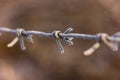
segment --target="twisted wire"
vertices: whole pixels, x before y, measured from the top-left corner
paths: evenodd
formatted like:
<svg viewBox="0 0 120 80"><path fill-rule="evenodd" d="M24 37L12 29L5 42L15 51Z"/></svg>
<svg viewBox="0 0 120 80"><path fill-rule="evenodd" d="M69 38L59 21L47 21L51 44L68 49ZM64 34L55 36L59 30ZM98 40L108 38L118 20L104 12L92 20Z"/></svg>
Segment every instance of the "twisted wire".
<svg viewBox="0 0 120 80"><path fill-rule="evenodd" d="M16 29L12 29L4 27L0 27L0 32L2 33L6 32L16 34L20 33L19 34L18 36L17 34L17 39L15 43L13 44L14 41L11 42L8 46L9 48L9 46L11 47L19 41L20 43L20 47L21 45L22 50L25 50L24 41L23 42L25 36L28 40L29 41L33 43L33 41L32 36L34 35L38 35L39 37L54 38L56 39L56 42L58 46L60 49L61 53L64 53L64 49L61 43L61 39L62 40L71 45L73 45L72 39L76 38L80 39L89 40L95 40L96 42L91 48L85 51L84 50L84 55L89 56L87 55L91 55L94 51L100 47L101 43L103 43L108 46L111 50L116 51L118 51L118 44L120 41L120 32L118 32L114 34L111 36L110 36L106 33L100 33L93 35L87 34L73 33L69 33L74 30L72 28L68 28L67 30L62 33L61 31L54 31L50 33L40 31L30 30L25 30L20 28Z"/></svg>

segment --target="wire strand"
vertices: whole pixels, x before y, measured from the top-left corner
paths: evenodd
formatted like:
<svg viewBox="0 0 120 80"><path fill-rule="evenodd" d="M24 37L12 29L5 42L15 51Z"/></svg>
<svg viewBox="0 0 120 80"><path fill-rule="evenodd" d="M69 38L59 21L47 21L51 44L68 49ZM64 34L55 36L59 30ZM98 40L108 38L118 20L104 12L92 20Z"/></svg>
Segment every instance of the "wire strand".
<svg viewBox="0 0 120 80"><path fill-rule="evenodd" d="M118 50L118 46L117 46L120 41L120 32L118 32L114 34L111 36L110 36L106 33L99 33L95 35L85 34L73 33L69 33L73 30L72 28L68 28L64 33L61 32L57 35L55 36L58 36L59 40L63 40L63 41L71 43L73 43L72 40L73 39L75 38L87 40L93 40L97 41L97 45L92 46L92 47L89 49L93 51L90 51L88 50L84 52L86 54L84 55L91 54L96 50L96 49L100 47L100 44L103 43L107 45L109 47L114 51L117 51ZM34 35L38 35L39 37L54 38L55 38L54 34L52 34L56 31L54 31L50 33L40 31L30 30L23 30L18 37L21 36L22 38L24 37L28 38L32 40L31 42L33 42L32 37ZM1 33L6 32L16 34L19 32L20 32L21 29L17 28L19 29L12 29L4 27L0 27L0 31ZM61 48L62 46L61 42L59 41L59 45L57 42L58 47ZM20 43L20 45L24 45L24 43ZM64 49L65 48L61 49L64 50ZM61 51L62 53L64 52L62 51ZM99 46L97 46L98 44Z"/></svg>

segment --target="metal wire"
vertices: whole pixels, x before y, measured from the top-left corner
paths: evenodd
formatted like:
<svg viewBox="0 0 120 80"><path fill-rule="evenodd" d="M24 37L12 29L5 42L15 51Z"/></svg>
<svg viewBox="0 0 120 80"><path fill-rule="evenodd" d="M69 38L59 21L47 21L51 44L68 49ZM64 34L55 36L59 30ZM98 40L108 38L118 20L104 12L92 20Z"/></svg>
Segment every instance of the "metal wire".
<svg viewBox="0 0 120 80"><path fill-rule="evenodd" d="M72 39L76 38L80 39L89 40L95 40L97 41L96 45L92 46L92 47L83 53L86 55L90 55L98 48L99 48L101 43L103 43L107 45L109 47L114 51L117 51L118 49L118 44L120 41L120 32L118 32L114 34L111 36L107 35L109 34L103 33L99 33L95 35L85 34L73 33L69 33L74 29L70 28L69 28L63 33L59 31L60 33L57 33L58 31L54 31L50 33L42 32L43 31L28 30L27 31L23 29L22 29L21 33L20 31L21 29L17 28L19 29L13 29L2 27L0 27L0 31L1 33L4 32L12 33L17 34L19 32L20 32L17 36L21 46L22 46L23 49L24 45L23 41L24 43L23 38L24 37L25 37L31 42L33 42L32 37L32 35L38 35L39 37L54 38L57 40L59 40L59 41L56 41L58 46L60 49L60 51L62 47L62 49L61 53L65 52L64 51L64 47L63 49L61 42L60 41L61 39L62 40L66 42L71 43L73 44ZM14 42L12 40L12 42L10 44ZM14 45L10 46L11 47Z"/></svg>

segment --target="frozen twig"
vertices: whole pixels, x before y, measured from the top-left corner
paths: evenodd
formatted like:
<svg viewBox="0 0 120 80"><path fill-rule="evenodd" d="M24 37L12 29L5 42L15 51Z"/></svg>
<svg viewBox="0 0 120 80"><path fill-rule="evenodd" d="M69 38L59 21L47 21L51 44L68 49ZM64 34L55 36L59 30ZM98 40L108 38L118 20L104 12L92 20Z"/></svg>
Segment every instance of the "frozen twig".
<svg viewBox="0 0 120 80"><path fill-rule="evenodd" d="M24 50L27 48L24 45L24 38L27 38L27 40L33 43L34 43L32 37L34 35L38 35L40 37L44 37L49 38L47 37L51 38L55 38L57 44L62 54L64 53L64 49L62 45L61 40L62 40L70 45L73 45L72 39L76 38L81 39L96 40L96 43L89 49L85 51L84 50L84 55L89 56L87 55L91 55L94 51L100 47L101 43L103 43L108 46L111 50L116 51L118 51L118 44L120 41L120 32L118 32L114 34L111 36L107 35L109 34L103 33L99 33L95 35L85 34L73 33L69 33L74 30L72 28L68 28L65 32L62 33L61 31L54 31L50 33L42 32L43 31L27 30L27 31L23 29L13 29L2 27L0 27L0 31L1 33L4 32L12 33L17 34L16 38L10 43L6 46L10 47L14 46L19 40L20 45L22 50Z"/></svg>

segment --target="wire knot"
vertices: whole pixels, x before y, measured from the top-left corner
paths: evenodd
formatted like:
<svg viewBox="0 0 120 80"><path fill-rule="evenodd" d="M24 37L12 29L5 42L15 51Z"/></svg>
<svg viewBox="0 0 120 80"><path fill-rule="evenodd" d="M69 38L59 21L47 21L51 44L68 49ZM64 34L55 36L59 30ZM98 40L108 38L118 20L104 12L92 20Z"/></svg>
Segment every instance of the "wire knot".
<svg viewBox="0 0 120 80"><path fill-rule="evenodd" d="M57 39L62 39L62 37L60 35L61 31L53 31L53 37Z"/></svg>
<svg viewBox="0 0 120 80"><path fill-rule="evenodd" d="M104 33L102 33L101 36L101 38L105 45L106 44L111 50L116 51L117 51L117 47L114 45L117 43L109 39L110 36L108 34Z"/></svg>
<svg viewBox="0 0 120 80"><path fill-rule="evenodd" d="M24 37L26 37L28 41L32 42L33 44L34 42L32 38L32 35L27 35L23 33L25 30L21 28L20 29L16 29L17 38L16 36L13 40L13 41L8 44L7 47L12 47L19 41L21 49L23 50L27 49L26 48L24 44Z"/></svg>
<svg viewBox="0 0 120 80"><path fill-rule="evenodd" d="M108 46L111 50L116 51L118 50L118 45L117 47L118 43L116 43L116 42L109 39L110 37L108 34L104 33L100 33L96 35L97 39L97 43L96 43L89 49L85 51L84 50L84 55L89 56L90 55L96 50L100 47L101 43L103 43Z"/></svg>
<svg viewBox="0 0 120 80"><path fill-rule="evenodd" d="M72 39L74 38L72 37L63 37L61 36L62 32L60 31L53 31L52 34L53 32L53 36L56 40L57 45L59 48L61 52L61 54L64 54L64 49L61 43L61 40L64 41L64 42L70 44L68 45L73 45ZM74 30L72 28L68 28L63 34L67 34L71 32L72 31Z"/></svg>

